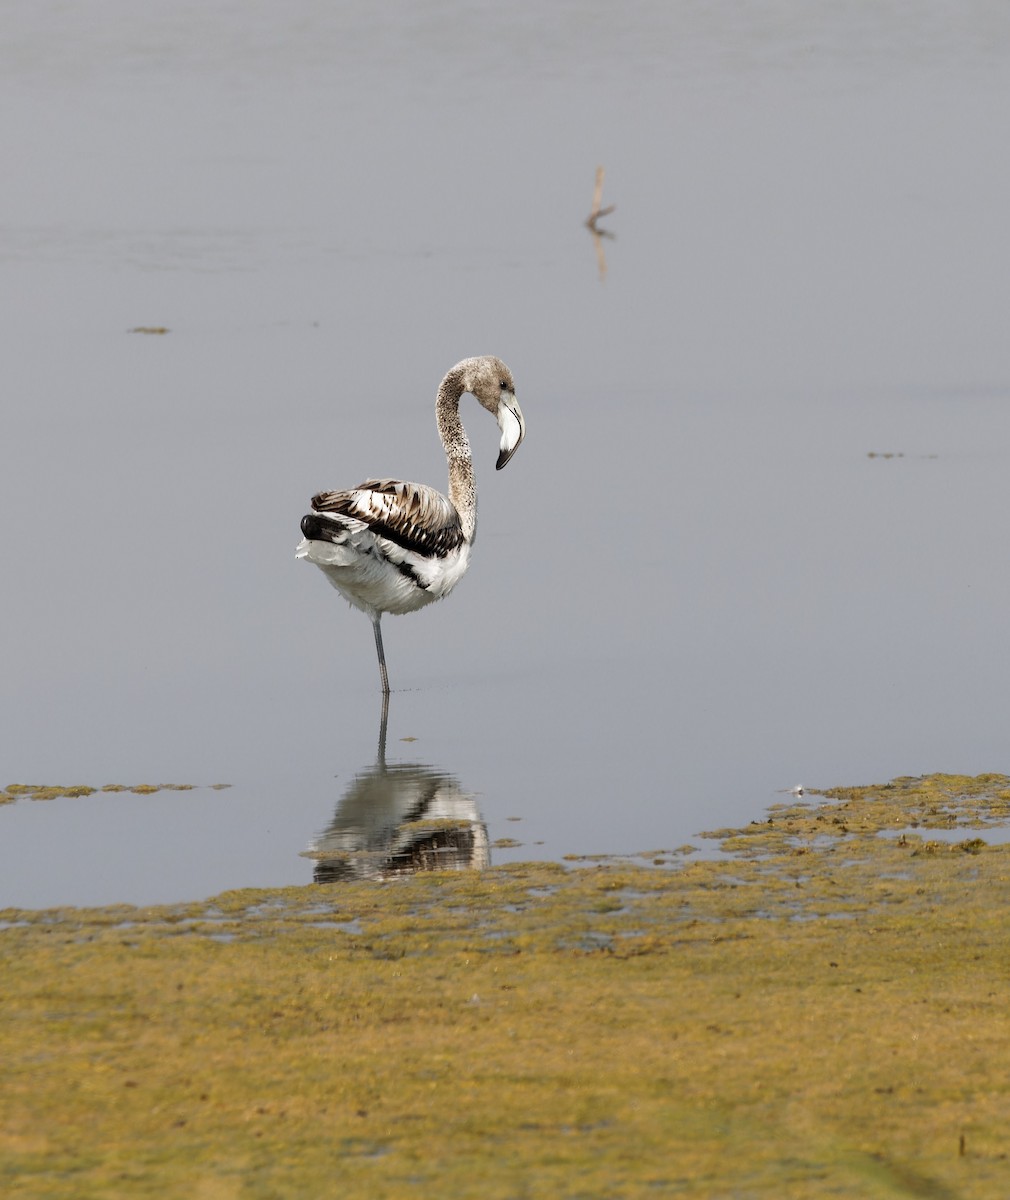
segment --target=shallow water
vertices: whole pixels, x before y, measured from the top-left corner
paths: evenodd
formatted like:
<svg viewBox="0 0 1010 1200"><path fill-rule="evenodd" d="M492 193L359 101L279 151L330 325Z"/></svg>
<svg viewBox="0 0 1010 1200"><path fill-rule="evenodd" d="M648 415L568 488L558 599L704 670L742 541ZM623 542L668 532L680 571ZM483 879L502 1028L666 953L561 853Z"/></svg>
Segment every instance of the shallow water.
<svg viewBox="0 0 1010 1200"><path fill-rule="evenodd" d="M464 412L476 454L482 516L471 573L446 604L383 624L392 683L388 760L427 769L472 798L495 860L676 848L701 830L757 817L781 788L884 780L900 773L1007 771L1004 635L1010 478L1010 251L1004 231L1010 200L1010 15L1002 4L877 6L814 14L802 3L604 6L393 5L153 4L137 9L112 0L100 25L57 4L11 5L0 73L0 142L8 168L0 198L5 459L0 516L7 572L1 689L7 783L197 783L192 793L110 794L0 806L0 905L144 903L201 897L228 887L309 882L313 861L302 856L376 757L380 709L371 632L313 569L292 559L299 519L312 492L381 473L445 483L431 405L442 372L466 354L499 353L513 369L529 435L507 471L493 472L498 432L473 403ZM607 166L606 277L584 225L597 163Z"/></svg>

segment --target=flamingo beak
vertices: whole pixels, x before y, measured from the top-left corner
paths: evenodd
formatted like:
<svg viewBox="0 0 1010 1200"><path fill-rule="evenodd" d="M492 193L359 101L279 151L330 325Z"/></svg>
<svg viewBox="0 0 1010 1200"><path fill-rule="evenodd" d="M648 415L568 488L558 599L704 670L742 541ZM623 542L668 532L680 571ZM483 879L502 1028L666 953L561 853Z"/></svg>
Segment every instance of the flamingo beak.
<svg viewBox="0 0 1010 1200"><path fill-rule="evenodd" d="M496 466L499 471L508 463L525 436L525 423L521 410L513 393L503 391L497 412L497 419L501 432L500 451Z"/></svg>

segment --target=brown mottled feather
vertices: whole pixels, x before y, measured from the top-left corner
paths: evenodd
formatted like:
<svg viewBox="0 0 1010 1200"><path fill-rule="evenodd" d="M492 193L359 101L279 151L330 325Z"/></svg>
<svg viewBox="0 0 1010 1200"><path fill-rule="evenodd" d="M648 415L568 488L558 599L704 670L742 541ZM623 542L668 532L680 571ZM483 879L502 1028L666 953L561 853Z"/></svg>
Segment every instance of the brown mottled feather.
<svg viewBox="0 0 1010 1200"><path fill-rule="evenodd" d="M321 492L312 498L312 507L315 512L339 514L361 521L375 534L403 548L428 557L445 555L458 548L464 538L459 514L447 498L434 489L423 485L393 480L373 480L363 482L352 490Z"/></svg>

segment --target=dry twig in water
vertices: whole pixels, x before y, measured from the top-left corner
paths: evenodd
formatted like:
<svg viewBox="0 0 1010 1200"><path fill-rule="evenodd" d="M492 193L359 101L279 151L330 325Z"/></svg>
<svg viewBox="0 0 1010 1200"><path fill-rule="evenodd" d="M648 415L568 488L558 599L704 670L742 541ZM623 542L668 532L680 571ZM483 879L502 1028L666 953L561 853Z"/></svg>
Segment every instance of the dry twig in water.
<svg viewBox="0 0 1010 1200"><path fill-rule="evenodd" d="M607 271L607 265L603 242L604 237L613 239L615 235L610 231L599 228L598 219L611 213L615 210L614 204L601 208L602 193L605 171L603 166L597 166L593 197L592 210L585 223L592 236L596 253L599 275L601 282L605 280Z"/></svg>
<svg viewBox="0 0 1010 1200"><path fill-rule="evenodd" d="M600 218L610 214L615 211L616 205L601 207L602 193L605 171L604 166L597 166L596 177L593 196L592 209L584 224L593 232L608 236L614 236L598 228L597 223Z"/></svg>

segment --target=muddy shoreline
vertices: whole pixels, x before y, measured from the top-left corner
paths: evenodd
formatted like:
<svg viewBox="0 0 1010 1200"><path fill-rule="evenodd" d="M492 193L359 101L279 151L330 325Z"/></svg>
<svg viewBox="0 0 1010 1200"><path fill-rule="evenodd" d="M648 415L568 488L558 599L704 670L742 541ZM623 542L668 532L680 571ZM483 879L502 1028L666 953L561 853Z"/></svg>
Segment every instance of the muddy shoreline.
<svg viewBox="0 0 1010 1200"><path fill-rule="evenodd" d="M231 892L192 905L0 912L3 991L0 1177L9 1196L392 1196L415 1193L448 1196L994 1196L1010 1188L1005 1121L1010 1058L1005 1039L1010 921L1010 849L991 838L1010 818L1010 779L932 776L792 798L742 829L712 831L728 853L664 870L622 861L586 865L520 864L476 872L426 873L393 881Z"/></svg>

